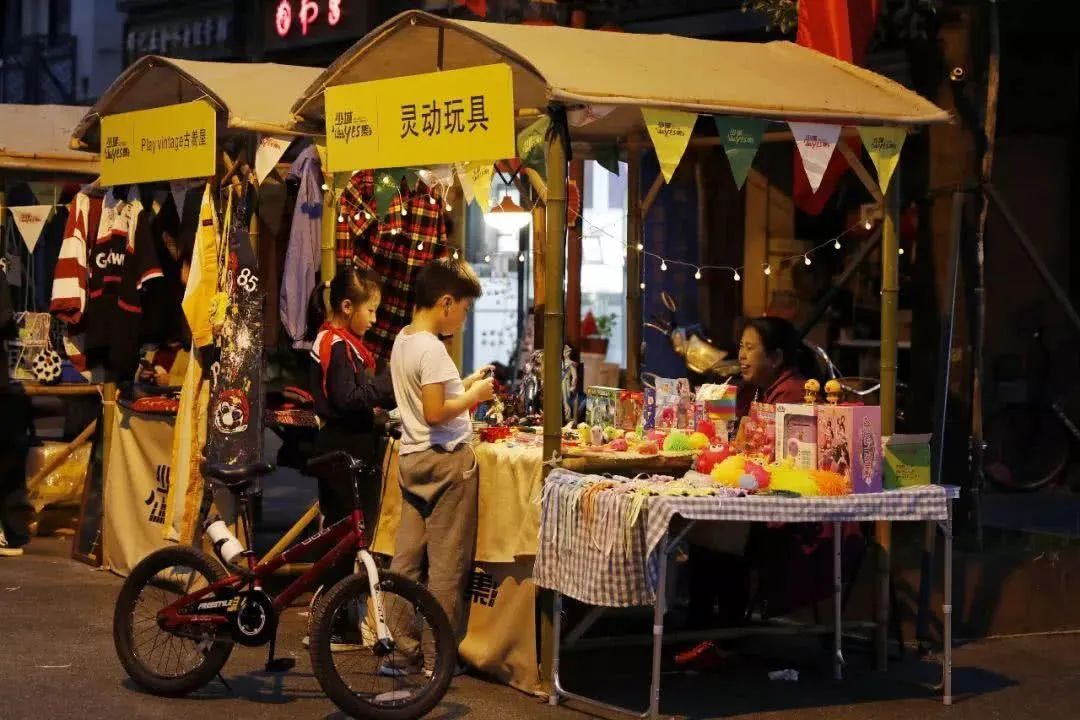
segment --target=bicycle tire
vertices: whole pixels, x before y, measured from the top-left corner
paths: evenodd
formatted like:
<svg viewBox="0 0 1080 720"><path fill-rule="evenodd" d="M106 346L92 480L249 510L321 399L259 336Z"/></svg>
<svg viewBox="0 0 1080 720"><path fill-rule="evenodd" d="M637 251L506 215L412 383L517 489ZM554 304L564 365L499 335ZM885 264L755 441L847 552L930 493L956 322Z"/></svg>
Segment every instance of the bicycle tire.
<svg viewBox="0 0 1080 720"><path fill-rule="evenodd" d="M189 672L170 677L154 671L141 660L135 642L133 620L137 600L148 583L162 571L177 567L189 568L198 572L211 584L228 577L223 567L206 554L193 548L180 546L161 549L150 554L137 565L125 581L118 596L114 613L113 628L114 644L119 659L126 672L137 685L152 694L167 697L181 697L201 688L215 678L230 656L233 646L232 642L216 641L204 653L204 661Z"/></svg>
<svg viewBox="0 0 1080 720"><path fill-rule="evenodd" d="M361 572L343 579L321 598L314 610L315 616L312 622L309 651L314 674L323 690L336 706L351 717L363 720L414 720L427 714L442 700L453 678L457 655L455 637L448 617L432 594L423 586L393 573L382 573L379 577L379 588L384 598L395 595L415 607L431 627L436 650L430 678L426 687L405 704L394 707L380 707L358 697L340 675L331 647L330 639L336 614L351 598L369 593L367 573ZM377 663L378 659L373 653L370 658Z"/></svg>
<svg viewBox="0 0 1080 720"><path fill-rule="evenodd" d="M1070 455L1069 435L1060 418L1050 407L1031 404L1010 405L998 411L993 417L985 435L988 442L988 452L984 464L984 474L996 487L1013 492L1031 492L1046 486L1060 477L1068 463Z"/></svg>

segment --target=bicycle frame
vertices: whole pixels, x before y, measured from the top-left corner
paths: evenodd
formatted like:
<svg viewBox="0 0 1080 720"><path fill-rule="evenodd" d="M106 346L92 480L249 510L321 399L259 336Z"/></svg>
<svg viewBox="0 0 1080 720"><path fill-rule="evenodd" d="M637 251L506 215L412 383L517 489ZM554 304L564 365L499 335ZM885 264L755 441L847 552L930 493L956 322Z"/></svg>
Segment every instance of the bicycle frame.
<svg viewBox="0 0 1080 720"><path fill-rule="evenodd" d="M256 564L252 555L247 555L248 573L235 573L196 592L186 595L158 612L159 621L165 629L175 629L184 625L195 624L225 625L230 621L224 614L182 614L180 610L222 589L251 583L257 588L259 582L285 564L296 560L308 551L330 550L305 573L290 584L272 600L273 609L279 614L300 595L313 588L329 567L349 552L357 552L366 569L373 603L377 635L381 641L389 641L391 637L386 623L378 586L377 568L367 548L369 544L364 527L362 511L354 509L351 515L288 549L268 562Z"/></svg>

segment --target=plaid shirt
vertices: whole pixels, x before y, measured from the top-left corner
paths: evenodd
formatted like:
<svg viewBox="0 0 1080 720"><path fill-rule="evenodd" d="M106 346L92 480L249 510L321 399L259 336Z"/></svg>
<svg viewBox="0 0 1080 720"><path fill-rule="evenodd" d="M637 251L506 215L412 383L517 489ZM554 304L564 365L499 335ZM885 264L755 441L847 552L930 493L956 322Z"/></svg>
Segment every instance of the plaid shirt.
<svg viewBox="0 0 1080 720"><path fill-rule="evenodd" d="M370 245L369 235L377 231L378 224L375 214L374 183L374 172L369 170L355 172L343 190L339 204L335 235L336 245L336 260L339 267L351 263L356 253L355 249L357 245Z"/></svg>
<svg viewBox="0 0 1080 720"><path fill-rule="evenodd" d="M364 197L365 188L373 190L373 176L369 173L357 173L350 182L342 201L343 222L339 224L338 259L349 258L346 249L351 239L351 258L383 279L382 300L369 340L376 356L384 360L388 359L397 333L410 322L415 296L413 282L418 269L432 260L449 254L442 198L436 196L421 182L413 192L403 186L402 193L391 200L388 217L380 224L360 210L360 219L356 220L355 197ZM351 213L345 212L346 204L352 209ZM365 200L369 207L374 203L373 196L370 202Z"/></svg>

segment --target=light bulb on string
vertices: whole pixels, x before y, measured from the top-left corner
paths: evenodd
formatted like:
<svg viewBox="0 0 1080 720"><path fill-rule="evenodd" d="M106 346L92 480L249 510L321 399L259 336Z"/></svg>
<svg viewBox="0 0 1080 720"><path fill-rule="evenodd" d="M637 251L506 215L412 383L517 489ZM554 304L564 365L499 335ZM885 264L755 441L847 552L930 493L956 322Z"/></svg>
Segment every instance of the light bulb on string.
<svg viewBox="0 0 1080 720"><path fill-rule="evenodd" d="M741 277L738 271L736 270L733 275L733 279L736 283L741 281Z"/></svg>
<svg viewBox="0 0 1080 720"><path fill-rule="evenodd" d="M491 261L491 256L489 255L485 255L484 258L484 262L486 263L490 263Z"/></svg>
<svg viewBox="0 0 1080 720"><path fill-rule="evenodd" d="M429 204L431 205L435 205L436 203L436 198L433 196L429 196Z"/></svg>
<svg viewBox="0 0 1080 720"><path fill-rule="evenodd" d="M353 216L354 221L359 221L361 217L360 211L358 210Z"/></svg>
<svg viewBox="0 0 1080 720"><path fill-rule="evenodd" d="M525 255L523 252L519 254L518 259L519 262L524 263L525 261Z"/></svg>
<svg viewBox="0 0 1080 720"><path fill-rule="evenodd" d="M900 255L904 255L905 252L903 247L899 247L901 248L898 248L898 254Z"/></svg>
<svg viewBox="0 0 1080 720"><path fill-rule="evenodd" d="M453 253L452 257L454 260L458 260L460 256L458 250L455 249Z"/></svg>
<svg viewBox="0 0 1080 720"><path fill-rule="evenodd" d="M695 272L694 277L696 280L700 280L702 278L702 274L700 268L697 268Z"/></svg>
<svg viewBox="0 0 1080 720"><path fill-rule="evenodd" d="M342 223L344 222L344 218L343 214L339 213L337 220L338 223Z"/></svg>
<svg viewBox="0 0 1080 720"><path fill-rule="evenodd" d="M644 247L643 243L638 242L636 246L637 251L639 252L643 251Z"/></svg>
<svg viewBox="0 0 1080 720"><path fill-rule="evenodd" d="M401 215L403 216L407 216L407 209L404 207L402 207L401 211Z"/></svg>
<svg viewBox="0 0 1080 720"><path fill-rule="evenodd" d="M772 272L771 265L767 264L766 264L763 271L766 276L770 276Z"/></svg>
<svg viewBox="0 0 1080 720"><path fill-rule="evenodd" d="M326 193L330 189L328 184L324 182L321 186L321 190Z"/></svg>
<svg viewBox="0 0 1080 720"><path fill-rule="evenodd" d="M661 265L660 267L661 271L667 271L668 267L665 260L662 259Z"/></svg>
<svg viewBox="0 0 1080 720"><path fill-rule="evenodd" d="M370 212L365 211L364 215L365 217L365 219L370 220L372 219L372 216Z"/></svg>
<svg viewBox="0 0 1080 720"><path fill-rule="evenodd" d="M422 241L417 244L417 249L418 251L422 251L424 246L424 244Z"/></svg>
<svg viewBox="0 0 1080 720"><path fill-rule="evenodd" d="M447 212L454 210L449 202L445 202L447 203L444 203L444 208Z"/></svg>
<svg viewBox="0 0 1080 720"><path fill-rule="evenodd" d="M864 222L864 226L865 230L871 230L873 226L873 224L872 220L868 219Z"/></svg>
<svg viewBox="0 0 1080 720"><path fill-rule="evenodd" d="M647 285L643 282L641 282L639 286L641 290L645 290L646 286Z"/></svg>
<svg viewBox="0 0 1080 720"><path fill-rule="evenodd" d="M804 257L804 264L809 267L812 263L812 261L809 255L810 254L805 254Z"/></svg>
<svg viewBox="0 0 1080 720"><path fill-rule="evenodd" d="M842 246L838 238L834 243L834 249L836 250L840 250Z"/></svg>

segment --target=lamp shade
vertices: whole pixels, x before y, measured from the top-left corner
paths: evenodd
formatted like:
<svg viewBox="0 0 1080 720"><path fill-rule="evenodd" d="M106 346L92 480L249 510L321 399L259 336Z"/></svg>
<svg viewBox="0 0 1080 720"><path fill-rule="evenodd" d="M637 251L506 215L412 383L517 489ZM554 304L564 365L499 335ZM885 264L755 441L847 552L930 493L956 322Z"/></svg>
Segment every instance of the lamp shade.
<svg viewBox="0 0 1080 720"><path fill-rule="evenodd" d="M531 215L512 200L509 195L505 195L499 205L495 206L485 216L486 223L494 228L499 232L505 234L517 233L529 223Z"/></svg>

